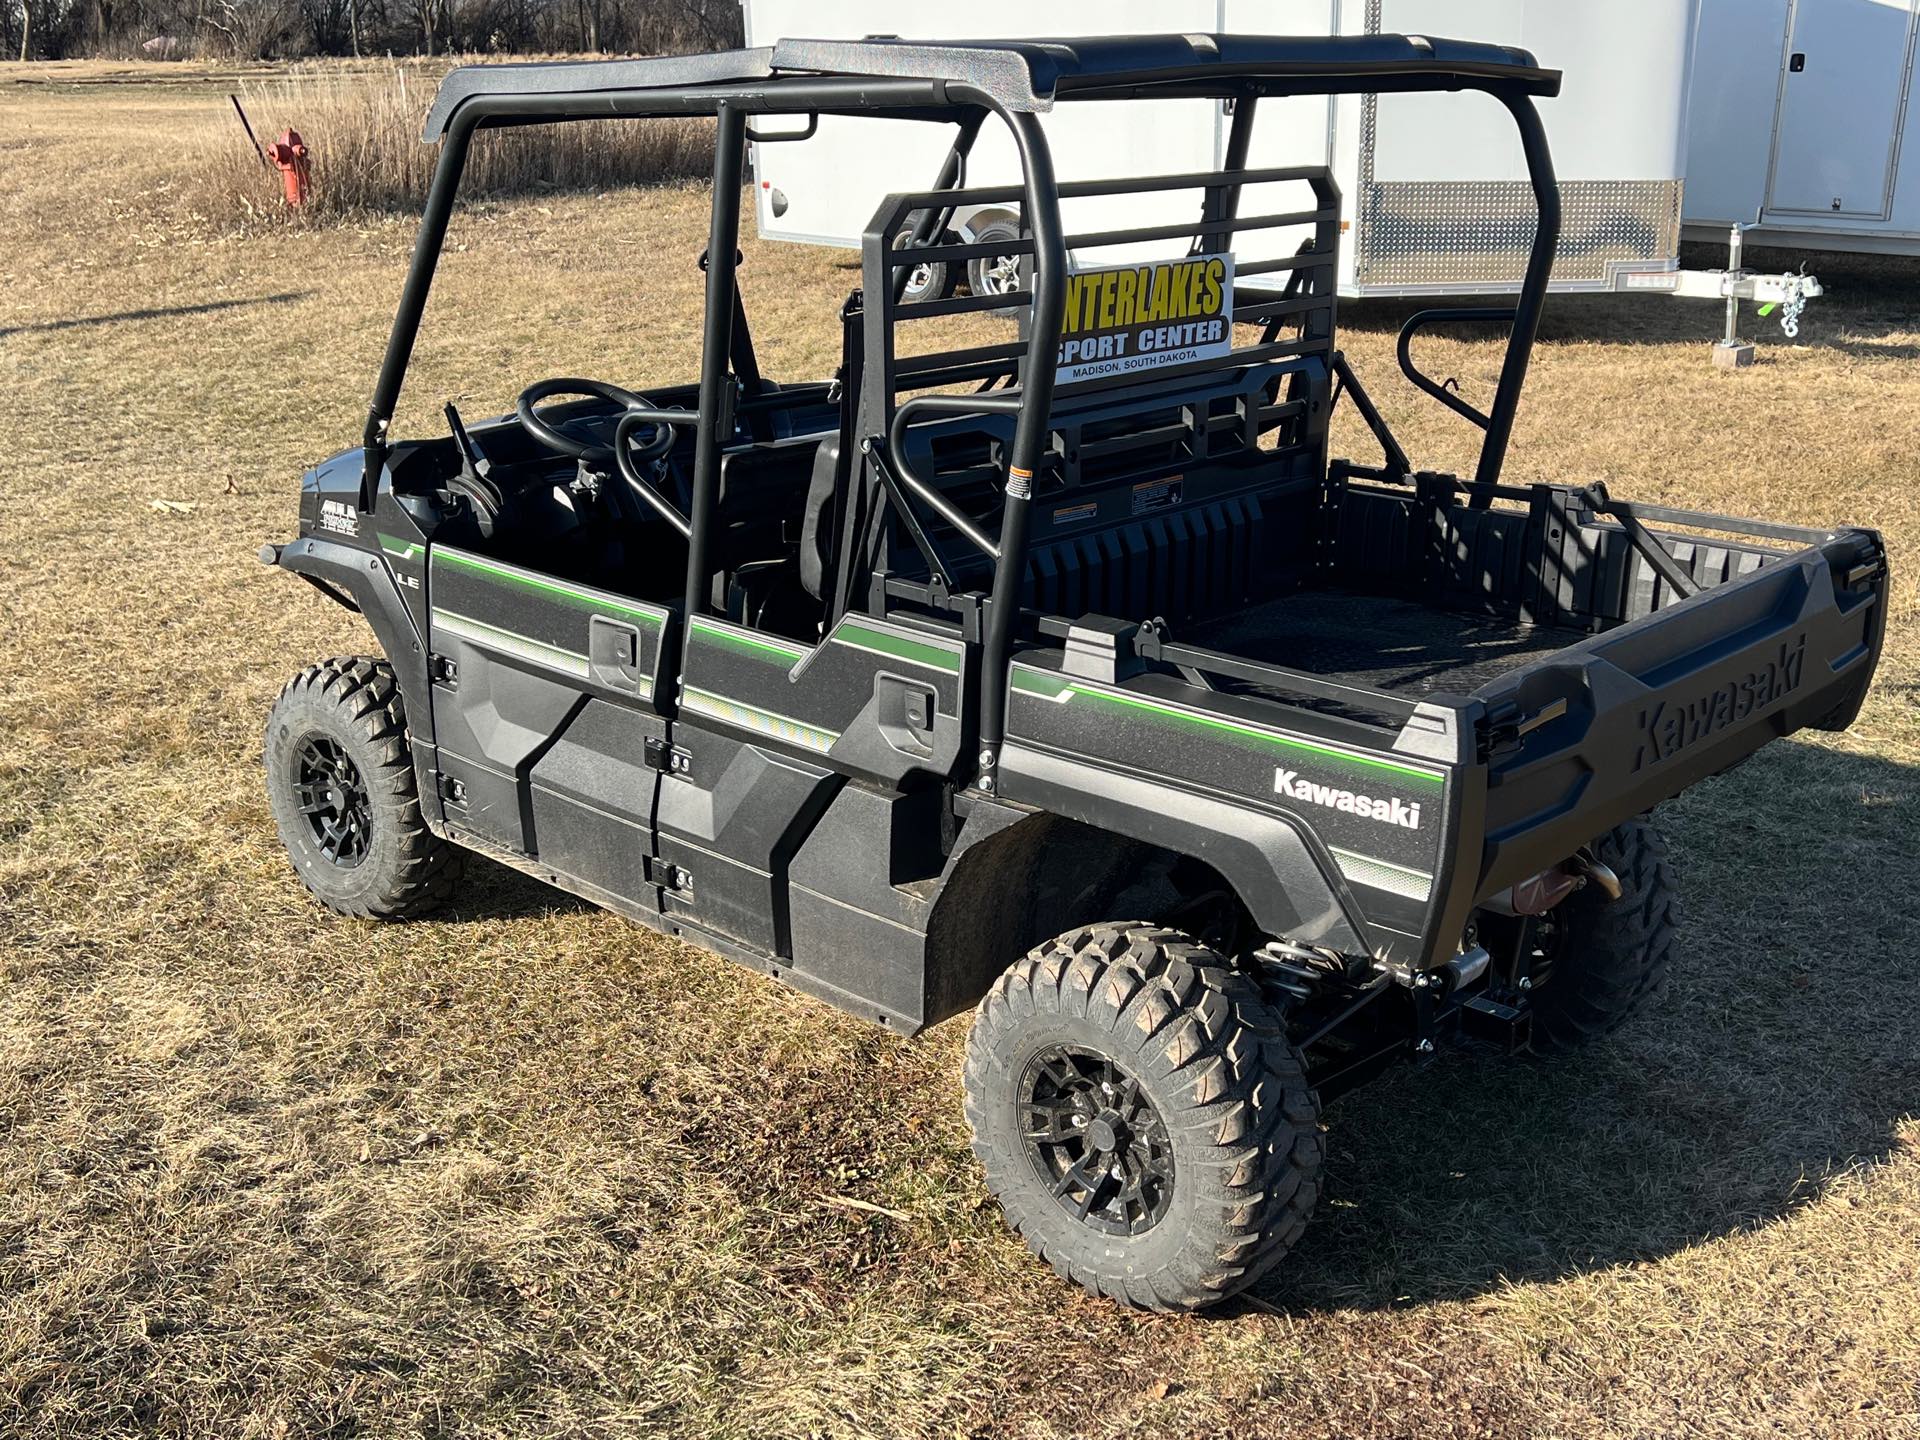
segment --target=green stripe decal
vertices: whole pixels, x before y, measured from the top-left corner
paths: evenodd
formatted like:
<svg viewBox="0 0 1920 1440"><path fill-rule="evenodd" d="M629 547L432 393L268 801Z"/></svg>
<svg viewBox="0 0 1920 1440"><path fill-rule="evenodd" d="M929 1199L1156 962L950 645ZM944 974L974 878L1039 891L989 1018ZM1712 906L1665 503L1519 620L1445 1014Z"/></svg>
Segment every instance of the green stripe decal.
<svg viewBox="0 0 1920 1440"><path fill-rule="evenodd" d="M711 717L822 753L829 750L839 737L839 733L690 686L685 686L681 703L683 709Z"/></svg>
<svg viewBox="0 0 1920 1440"><path fill-rule="evenodd" d="M588 656L455 613L436 608L430 614L435 628L484 648L500 651L584 679L590 675Z"/></svg>
<svg viewBox="0 0 1920 1440"><path fill-rule="evenodd" d="M958 655L930 644L871 627L852 620L846 620L830 635L832 641L951 673L958 673L960 662Z"/></svg>
<svg viewBox="0 0 1920 1440"><path fill-rule="evenodd" d="M1265 729L1122 692L1095 688L1042 672L1016 667L1012 683L1015 692L1063 704L1077 697L1102 702L1205 730L1210 730L1286 750L1307 752L1323 757L1386 772L1431 785L1444 785L1444 777L1437 773Z"/></svg>
<svg viewBox="0 0 1920 1440"><path fill-rule="evenodd" d="M378 539L382 550L388 555L398 559L411 560L420 558L426 551L419 543L403 541L383 533L378 533Z"/></svg>
<svg viewBox="0 0 1920 1440"><path fill-rule="evenodd" d="M1045 673L1015 667L1011 684L1014 690L1041 698L1052 700L1071 699L1069 691L1073 688L1069 682Z"/></svg>
<svg viewBox="0 0 1920 1440"><path fill-rule="evenodd" d="M811 648L804 645L750 635L696 618L691 626L695 635L715 640L761 659L776 659L790 667L809 653Z"/></svg>
<svg viewBox="0 0 1920 1440"><path fill-rule="evenodd" d="M521 589L589 612L619 615L652 626L662 626L667 613L664 608L629 602L460 551L441 547L434 552L441 563L477 576Z"/></svg>

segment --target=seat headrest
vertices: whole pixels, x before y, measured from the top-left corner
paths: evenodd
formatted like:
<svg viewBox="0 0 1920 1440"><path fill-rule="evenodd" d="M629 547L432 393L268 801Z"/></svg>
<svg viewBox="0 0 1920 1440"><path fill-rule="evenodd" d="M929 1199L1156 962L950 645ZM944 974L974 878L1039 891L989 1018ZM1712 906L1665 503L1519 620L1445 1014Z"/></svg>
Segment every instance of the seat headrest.
<svg viewBox="0 0 1920 1440"><path fill-rule="evenodd" d="M832 565L833 531L833 503L840 483L842 448L839 436L822 441L815 453L814 464L805 502L799 546L799 577L803 588L816 599L825 599L827 577Z"/></svg>

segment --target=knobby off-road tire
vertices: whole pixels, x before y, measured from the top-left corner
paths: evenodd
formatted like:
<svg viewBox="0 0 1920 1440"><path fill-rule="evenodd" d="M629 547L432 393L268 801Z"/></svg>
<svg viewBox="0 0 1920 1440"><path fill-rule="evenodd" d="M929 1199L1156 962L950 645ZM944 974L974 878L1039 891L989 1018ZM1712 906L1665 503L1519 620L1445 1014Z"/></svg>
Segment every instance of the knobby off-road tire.
<svg viewBox="0 0 1920 1440"><path fill-rule="evenodd" d="M1614 1031L1648 1002L1664 983L1675 946L1674 879L1665 840L1648 821L1634 819L1601 836L1592 847L1596 857L1615 871L1624 892L1616 902L1590 882L1548 914L1556 931L1544 945L1550 967L1531 992L1533 1050L1550 1056L1579 1048Z"/></svg>
<svg viewBox="0 0 1920 1440"><path fill-rule="evenodd" d="M967 1048L965 1105L977 1158L1013 1229L1064 1278L1122 1303L1165 1311L1207 1307L1252 1283L1286 1254L1302 1232L1317 1199L1323 1152L1318 1102L1279 1014L1266 1003L1253 980L1181 932L1119 921L1075 930L1031 952L1002 976L978 1007Z"/></svg>
<svg viewBox="0 0 1920 1440"><path fill-rule="evenodd" d="M433 835L422 816L399 687L389 664L365 657L344 657L313 665L289 681L273 706L266 729L264 754L269 798L282 841L302 882L327 907L345 915L386 919L408 918L431 911L449 899L462 870L462 852Z"/></svg>

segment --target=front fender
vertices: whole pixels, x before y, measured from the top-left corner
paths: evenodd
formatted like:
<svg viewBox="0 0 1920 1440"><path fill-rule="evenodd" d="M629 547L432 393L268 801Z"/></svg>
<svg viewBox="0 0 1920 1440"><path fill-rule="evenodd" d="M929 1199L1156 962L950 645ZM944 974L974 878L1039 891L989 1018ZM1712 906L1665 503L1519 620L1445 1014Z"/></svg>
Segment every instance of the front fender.
<svg viewBox="0 0 1920 1440"><path fill-rule="evenodd" d="M1197 859L1213 867L1233 888L1262 932L1350 953L1371 953L1364 926L1342 884L1331 877L1295 824L1282 817L1010 742L1000 752L1002 790L1023 802L1084 823Z"/></svg>
<svg viewBox="0 0 1920 1440"><path fill-rule="evenodd" d="M349 596L367 621L400 682L409 729L414 739L429 745L433 739L427 645L387 560L344 542L314 537L305 537L276 548L269 562L293 573L320 580Z"/></svg>

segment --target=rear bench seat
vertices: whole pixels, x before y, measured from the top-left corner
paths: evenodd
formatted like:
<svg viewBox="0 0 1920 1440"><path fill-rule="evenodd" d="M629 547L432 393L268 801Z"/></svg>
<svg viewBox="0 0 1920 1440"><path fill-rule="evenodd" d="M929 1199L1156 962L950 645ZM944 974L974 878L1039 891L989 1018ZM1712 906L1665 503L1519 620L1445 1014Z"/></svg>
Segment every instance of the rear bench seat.
<svg viewBox="0 0 1920 1440"><path fill-rule="evenodd" d="M1324 419L1329 377L1322 357L1311 355L1221 369L1186 379L1064 397L1054 405L1053 465L1042 473L1032 506L1026 604L1071 619L1087 613L1175 620L1218 613L1293 581L1308 563L1325 467ZM909 428L909 463L989 534L997 532L1005 448L1012 438L1012 416L984 414L932 421ZM953 528L925 509L915 512L960 589L988 584L989 562ZM897 576L925 578L927 563L897 519L892 526L886 563ZM1281 398L1275 405L1264 399L1277 380Z"/></svg>

